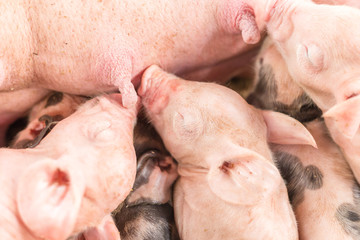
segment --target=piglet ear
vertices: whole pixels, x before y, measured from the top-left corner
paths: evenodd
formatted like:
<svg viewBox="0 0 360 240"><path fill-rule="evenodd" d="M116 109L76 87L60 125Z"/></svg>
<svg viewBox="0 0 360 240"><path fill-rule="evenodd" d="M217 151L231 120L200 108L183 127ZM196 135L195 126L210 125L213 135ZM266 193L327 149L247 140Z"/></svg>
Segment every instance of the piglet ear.
<svg viewBox="0 0 360 240"><path fill-rule="evenodd" d="M262 113L267 126L268 135L268 142L272 143L289 145L294 144L301 144L310 145L317 148L316 142L310 132L299 122L295 119L291 117L281 113L270 111L262 110Z"/></svg>
<svg viewBox="0 0 360 240"><path fill-rule="evenodd" d="M260 155L247 149L240 148L239 153L236 158L225 161L222 162L220 166L215 166L209 170L207 178L211 191L220 198L225 201L233 204L242 205L252 205L256 204L260 201L267 201L269 196L278 189L282 181L279 173L274 165Z"/></svg>
<svg viewBox="0 0 360 240"><path fill-rule="evenodd" d="M28 168L20 179L17 191L17 201L19 214L25 224L35 235L45 239L56 240L62 240L67 238L72 232L76 221L82 198L85 188L84 179L79 171L75 173L71 167L60 163L60 161L50 160L43 160L33 164Z"/></svg>
<svg viewBox="0 0 360 240"><path fill-rule="evenodd" d="M323 115L327 122L332 120L338 130L348 139L352 139L358 130L360 123L360 94L359 96L353 97L341 103L337 104L325 113Z"/></svg>

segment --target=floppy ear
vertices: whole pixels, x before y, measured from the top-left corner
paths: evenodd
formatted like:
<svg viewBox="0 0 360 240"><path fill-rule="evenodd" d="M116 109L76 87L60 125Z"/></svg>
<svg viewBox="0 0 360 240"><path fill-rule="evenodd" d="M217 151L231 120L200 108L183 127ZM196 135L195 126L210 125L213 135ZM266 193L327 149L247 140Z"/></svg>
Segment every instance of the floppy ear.
<svg viewBox="0 0 360 240"><path fill-rule="evenodd" d="M76 172L71 167L64 164L58 160L42 160L33 164L28 168L20 179L17 191L17 202L19 214L25 224L35 235L45 239L58 240L66 239L73 231L85 188L85 183L80 171Z"/></svg>
<svg viewBox="0 0 360 240"><path fill-rule="evenodd" d="M351 98L341 103L337 104L325 113L324 112L323 116L327 121L332 120L337 128L340 132L342 134L348 139L352 139L358 130L360 123L360 95Z"/></svg>
<svg viewBox="0 0 360 240"><path fill-rule="evenodd" d="M262 110L262 113L267 126L268 138L268 142L272 143L289 145L294 144L301 144L310 145L317 148L316 142L311 134L300 122L293 118L284 114L278 112Z"/></svg>
<svg viewBox="0 0 360 240"><path fill-rule="evenodd" d="M221 164L211 168L207 176L208 183L212 192L224 201L234 204L241 205L253 205L260 201L266 201L269 195L274 191L278 189L281 182L282 181L279 173L275 166L259 154L244 148L239 148L239 153L236 158L221 162Z"/></svg>

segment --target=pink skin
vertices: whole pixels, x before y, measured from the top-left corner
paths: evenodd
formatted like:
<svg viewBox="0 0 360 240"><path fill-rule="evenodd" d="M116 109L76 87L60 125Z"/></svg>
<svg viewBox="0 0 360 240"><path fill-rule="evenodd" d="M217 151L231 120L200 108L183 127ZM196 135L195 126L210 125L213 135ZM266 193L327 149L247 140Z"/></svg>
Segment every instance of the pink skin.
<svg viewBox="0 0 360 240"><path fill-rule="evenodd" d="M29 109L47 95L49 92L48 90L37 88L32 88L28 89L25 89L12 92L0 92L0 147L3 147L5 144L5 135L8 128L10 124L14 122L17 119L24 116Z"/></svg>
<svg viewBox="0 0 360 240"><path fill-rule="evenodd" d="M353 23L360 20L360 10L358 9L345 6L340 6L318 5L310 2L288 1L278 1L267 24L268 32L270 36L276 44L288 67L291 76L309 95L321 109L325 112L335 105L357 95L360 89L356 88L358 84L358 76L360 73L357 64L360 60L360 58L356 52L359 48L357 43L360 38L360 33ZM320 27L307 28L308 24ZM309 12L317 12L317 15L309 14ZM335 29L343 29L343 31L338 31ZM346 41L339 41L342 39L346 39Z"/></svg>
<svg viewBox="0 0 360 240"><path fill-rule="evenodd" d="M354 204L353 189L355 182L354 177L342 154L336 145L326 133L326 128L324 123L318 120L306 124L307 128L311 133L317 142L318 149L302 145L284 146L286 145L272 145L272 150L289 153L299 158L301 164L305 167L311 165L315 166L321 171L323 184L321 188L317 189L305 189L303 201L294 207L295 214L298 225L300 239L305 240L317 239L342 240L349 240L354 239L352 235L347 234L338 219L336 214L339 206L345 203Z"/></svg>
<svg viewBox="0 0 360 240"><path fill-rule="evenodd" d="M110 215L106 215L99 226L89 228L82 233L81 233L76 236L66 239L69 240L121 240L120 235L114 222L114 221Z"/></svg>
<svg viewBox="0 0 360 240"><path fill-rule="evenodd" d="M285 186L272 160L272 156L266 141L288 144L309 144L314 146L315 142L308 131L298 122L282 114L257 110L250 106L235 92L225 87L211 83L192 82L181 79L165 72L156 66L151 66L145 72L138 92L149 116L172 156L177 160L180 178L176 184L174 196L175 219L181 239L234 239L234 235L240 239L298 239L295 219L289 203Z"/></svg>
<svg viewBox="0 0 360 240"><path fill-rule="evenodd" d="M357 0L314 0L312 1L318 4L322 4L337 5L345 5L354 7L359 8L360 8L360 2Z"/></svg>
<svg viewBox="0 0 360 240"><path fill-rule="evenodd" d="M9 147L13 147L23 140L34 140L37 136L46 126L44 122L39 121L39 118L45 115L53 117L60 115L62 119L67 117L77 110L78 106L82 104L85 100L84 97L69 95L70 94L63 94L62 100L58 104L46 107L47 102L48 98L52 93L45 98L45 99L33 106L29 113L28 118L28 124L26 128L18 133L14 140Z"/></svg>
<svg viewBox="0 0 360 240"><path fill-rule="evenodd" d="M359 143L360 135L360 78L360 57L359 53L360 32L356 23L360 21L360 9L347 6L318 5L310 1L281 0L269 2L266 17L268 34L272 38L285 61L291 77L310 97L323 112L326 123L334 140L342 149L358 181L360 180L360 165L358 161L360 157ZM350 0L345 4L353 5ZM307 26L315 26L310 28Z"/></svg>
<svg viewBox="0 0 360 240"><path fill-rule="evenodd" d="M163 0L150 2L145 0L135 1L107 1L81 2L68 0L60 2L25 2L21 4L8 3L3 6L0 21L4 26L8 26L0 37L2 44L0 50L3 54L0 60L0 91L34 86L38 86L63 92L86 95L100 93L106 91L120 90L124 97L124 106L130 106L136 102L136 93L134 87L139 86L141 73L151 64L158 64L169 71L178 74L184 74L214 66L221 62L226 61L254 47L250 45L259 41L264 25L263 21L256 24L254 14L261 15L263 10L252 11L245 1L232 0L170 1Z"/></svg>
<svg viewBox="0 0 360 240"><path fill-rule="evenodd" d="M1 167L0 182L4 195L0 200L0 204L2 211L0 218L0 239L59 239L63 240L73 234L81 232L88 227L94 227L99 225L102 219L121 203L129 193L134 182L136 170L136 157L132 141L132 134L138 108L126 109L121 104L121 95L115 93L109 97L102 96L89 101L79 108L74 114L58 123L54 129L43 140L36 148L22 150L0 149L0 163Z"/></svg>

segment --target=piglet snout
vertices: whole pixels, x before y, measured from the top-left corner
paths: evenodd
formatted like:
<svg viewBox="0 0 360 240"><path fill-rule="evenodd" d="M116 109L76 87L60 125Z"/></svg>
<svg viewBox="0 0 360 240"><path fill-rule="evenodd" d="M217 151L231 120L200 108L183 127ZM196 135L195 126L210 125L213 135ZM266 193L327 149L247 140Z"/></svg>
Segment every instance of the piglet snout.
<svg viewBox="0 0 360 240"><path fill-rule="evenodd" d="M146 69L142 77L140 88L138 89L138 93L141 98L143 103L147 108L151 109L151 112L158 113L162 111L166 106L168 102L168 98L169 94L166 88L168 80L172 75L165 72L159 67L155 65L153 65Z"/></svg>

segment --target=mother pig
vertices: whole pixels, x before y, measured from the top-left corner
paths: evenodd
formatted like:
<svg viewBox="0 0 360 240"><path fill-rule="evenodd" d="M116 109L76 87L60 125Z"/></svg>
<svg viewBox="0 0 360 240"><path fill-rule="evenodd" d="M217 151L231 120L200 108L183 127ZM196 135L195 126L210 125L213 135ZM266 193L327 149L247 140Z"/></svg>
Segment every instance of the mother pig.
<svg viewBox="0 0 360 240"><path fill-rule="evenodd" d="M91 94L119 89L123 95L124 105L128 106L136 102L136 93L132 84L138 86L141 73L149 65L156 64L173 73L182 74L215 65L222 61L226 61L251 47L245 43L256 43L260 38L259 27L264 25L260 23L256 24L254 10L249 10L243 1L233 0L221 1L217 0L149 1L143 0L135 1L129 0L65 1L43 0L27 1L23 0L19 2L8 1L0 4L0 24L5 27L0 31L0 39L2 43L0 49L0 91L11 90L33 86L42 87L75 94ZM262 10L256 16L262 16Z"/></svg>

